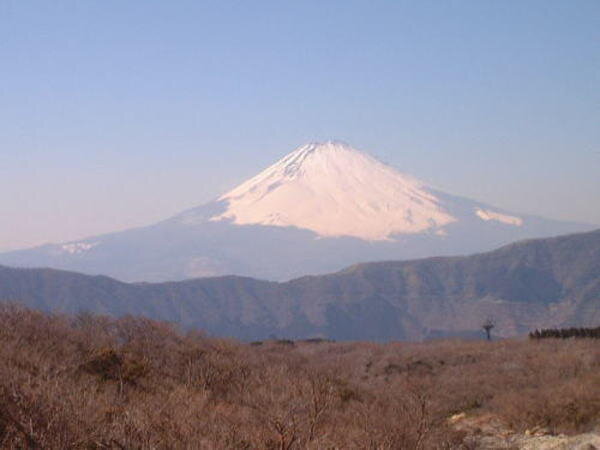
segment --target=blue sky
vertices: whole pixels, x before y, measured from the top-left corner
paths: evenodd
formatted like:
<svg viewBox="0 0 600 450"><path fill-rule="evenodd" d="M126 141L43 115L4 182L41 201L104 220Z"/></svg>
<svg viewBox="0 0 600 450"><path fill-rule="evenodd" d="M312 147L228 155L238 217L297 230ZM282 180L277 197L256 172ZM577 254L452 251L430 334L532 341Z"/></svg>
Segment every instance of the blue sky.
<svg viewBox="0 0 600 450"><path fill-rule="evenodd" d="M600 224L600 1L549 1L223 1L42 1L0 0L0 250L69 239L147 224L209 200L307 141L340 139L449 192L481 200L513 211Z"/></svg>

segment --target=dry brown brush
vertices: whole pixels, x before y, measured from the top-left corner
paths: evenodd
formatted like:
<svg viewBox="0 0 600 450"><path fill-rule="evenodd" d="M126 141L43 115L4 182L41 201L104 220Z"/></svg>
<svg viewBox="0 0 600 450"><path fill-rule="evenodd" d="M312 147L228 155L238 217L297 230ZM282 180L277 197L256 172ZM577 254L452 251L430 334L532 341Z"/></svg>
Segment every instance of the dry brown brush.
<svg viewBox="0 0 600 450"><path fill-rule="evenodd" d="M337 343L324 340L306 341L283 345L275 340L253 345L222 339L209 338L197 333L182 333L171 325L141 318L127 317L118 319L82 314L74 317L46 314L11 305L0 305L0 448L60 449L149 448L295 449L348 448L398 449L465 448L462 434L451 429L447 417L458 412L492 413L517 430L537 425L549 427L558 432L574 432L587 430L600 422L600 350L592 340L559 340L480 342L443 341L424 343Z"/></svg>

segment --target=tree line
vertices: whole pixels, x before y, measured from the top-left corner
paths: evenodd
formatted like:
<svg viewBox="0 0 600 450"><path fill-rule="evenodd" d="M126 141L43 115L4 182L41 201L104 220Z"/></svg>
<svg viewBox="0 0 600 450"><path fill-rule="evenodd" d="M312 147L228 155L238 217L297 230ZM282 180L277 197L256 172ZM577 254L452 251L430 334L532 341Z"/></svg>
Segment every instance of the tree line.
<svg viewBox="0 0 600 450"><path fill-rule="evenodd" d="M570 327L572 328L550 329L546 329L536 330L529 333L529 339L556 338L560 338L564 339L569 338L593 338L600 339L600 327L592 328L587 328L579 327L581 328Z"/></svg>

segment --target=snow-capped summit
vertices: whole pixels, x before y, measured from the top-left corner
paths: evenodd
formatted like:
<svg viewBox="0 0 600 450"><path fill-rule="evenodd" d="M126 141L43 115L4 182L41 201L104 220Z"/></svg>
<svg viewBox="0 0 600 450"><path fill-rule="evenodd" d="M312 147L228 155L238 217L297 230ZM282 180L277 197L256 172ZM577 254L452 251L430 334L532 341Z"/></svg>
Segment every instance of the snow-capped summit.
<svg viewBox="0 0 600 450"><path fill-rule="evenodd" d="M322 143L311 143L298 148L259 174L219 198L227 204L226 211L211 218L214 222L227 219L238 225L259 225L290 226L311 230L321 236L349 236L370 240L389 240L396 234L416 233L431 229L438 229L456 220L441 204L438 198L427 190L424 183L381 162L367 154L338 141L330 141Z"/></svg>
<svg viewBox="0 0 600 450"><path fill-rule="evenodd" d="M593 226L560 222L504 211L487 204L442 192L342 142L330 141L301 146L259 174L213 201L190 209L153 225L89 238L82 241L67 242L0 254L0 264L28 267L50 267L111 276L128 281L161 281L231 274L278 280L338 270L358 262L416 258L477 252L491 249L515 240L589 230Z"/></svg>

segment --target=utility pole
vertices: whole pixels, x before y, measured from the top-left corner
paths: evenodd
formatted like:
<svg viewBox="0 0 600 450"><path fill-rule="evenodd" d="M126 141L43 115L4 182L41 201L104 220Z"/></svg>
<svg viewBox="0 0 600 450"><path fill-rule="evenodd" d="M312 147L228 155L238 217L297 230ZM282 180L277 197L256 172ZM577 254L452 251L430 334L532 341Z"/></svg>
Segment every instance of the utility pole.
<svg viewBox="0 0 600 450"><path fill-rule="evenodd" d="M495 326L495 321L491 318L487 318L485 322L483 323L482 327L486 333L487 340L491 342L491 331Z"/></svg>

